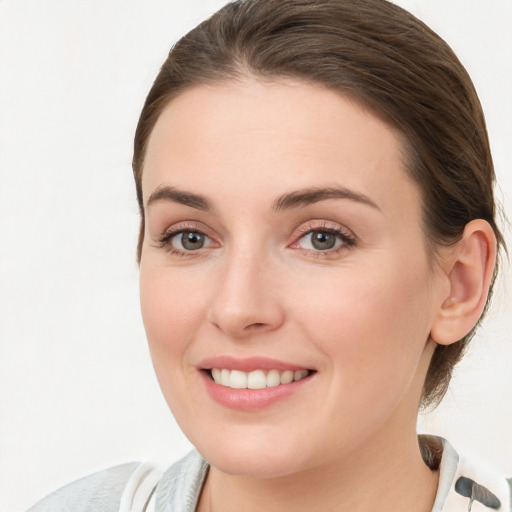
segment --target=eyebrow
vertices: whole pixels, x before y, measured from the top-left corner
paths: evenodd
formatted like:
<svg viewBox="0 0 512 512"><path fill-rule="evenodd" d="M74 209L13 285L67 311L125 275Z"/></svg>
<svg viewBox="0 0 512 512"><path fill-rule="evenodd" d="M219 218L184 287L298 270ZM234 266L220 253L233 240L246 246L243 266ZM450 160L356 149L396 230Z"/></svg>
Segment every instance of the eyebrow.
<svg viewBox="0 0 512 512"><path fill-rule="evenodd" d="M272 205L272 210L277 212L311 205L325 200L334 199L345 199L361 203L381 211L377 204L364 194L353 191L345 187L337 186L336 187L314 188L307 188L298 190L284 194L275 200ZM169 201L191 207L206 212L213 210L213 205L205 196L180 190L174 187L168 186L159 186L150 196L147 202L146 207L160 201Z"/></svg>
<svg viewBox="0 0 512 512"><path fill-rule="evenodd" d="M306 206L322 201L332 199L345 199L357 202L371 207L381 211L380 207L372 200L367 196L361 193L356 192L345 187L337 186L336 187L316 188L310 188L302 189L285 194L281 196L274 202L272 207L275 212Z"/></svg>
<svg viewBox="0 0 512 512"><path fill-rule="evenodd" d="M174 187L166 186L159 186L152 193L147 201L146 208L157 202L164 201L168 201L188 206L203 211L211 211L213 208L212 203L205 197L197 194L179 190Z"/></svg>

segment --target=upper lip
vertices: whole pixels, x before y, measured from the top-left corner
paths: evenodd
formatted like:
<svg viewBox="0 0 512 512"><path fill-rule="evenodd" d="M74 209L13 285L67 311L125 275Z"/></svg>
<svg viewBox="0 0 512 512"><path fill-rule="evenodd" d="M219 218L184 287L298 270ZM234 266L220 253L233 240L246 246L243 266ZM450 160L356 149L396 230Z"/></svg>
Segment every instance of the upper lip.
<svg viewBox="0 0 512 512"><path fill-rule="evenodd" d="M269 370L274 369L283 371L290 370L294 371L299 370L312 370L312 368L271 358L261 357L255 357L241 358L225 355L221 355L204 359L196 366L201 370L209 370L215 368L221 369L238 370L246 372L257 370Z"/></svg>

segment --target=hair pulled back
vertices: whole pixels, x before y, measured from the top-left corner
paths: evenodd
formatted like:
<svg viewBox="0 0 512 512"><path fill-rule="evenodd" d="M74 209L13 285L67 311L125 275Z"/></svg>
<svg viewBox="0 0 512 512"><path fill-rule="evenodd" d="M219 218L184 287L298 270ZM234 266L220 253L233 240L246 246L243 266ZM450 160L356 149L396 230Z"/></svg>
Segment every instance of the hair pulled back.
<svg viewBox="0 0 512 512"><path fill-rule="evenodd" d="M448 245L460 239L466 224L476 218L485 219L494 230L499 245L503 245L503 238L496 224L493 188L495 177L483 112L471 79L447 43L410 13L386 0L240 0L228 4L191 31L173 46L150 91L142 110L135 137L133 167L141 219L138 249L139 261L144 234L144 207L141 183L145 151L152 129L166 105L176 96L192 87L239 80L249 76L267 80L297 79L320 85L352 98L382 117L404 135L409 174L421 191L423 203L423 227L430 252L435 255L436 244ZM446 392L453 368L460 359L475 329L458 342L447 346L437 345L430 365L423 391L422 406L436 405Z"/></svg>

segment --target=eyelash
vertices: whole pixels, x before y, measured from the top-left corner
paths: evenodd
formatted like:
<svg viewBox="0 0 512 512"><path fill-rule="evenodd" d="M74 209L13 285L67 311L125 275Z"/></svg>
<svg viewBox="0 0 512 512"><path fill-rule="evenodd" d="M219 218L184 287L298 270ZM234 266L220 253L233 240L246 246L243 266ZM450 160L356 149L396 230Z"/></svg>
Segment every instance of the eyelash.
<svg viewBox="0 0 512 512"><path fill-rule="evenodd" d="M313 233L328 233L333 235L342 242L340 245L328 250L302 249L317 257L327 257L335 255L347 250L356 245L356 238L347 230L339 227L329 226L324 222L320 225L309 224L309 225L303 227L299 230L301 234L289 247L295 247L300 249L298 246L299 242L307 236Z"/></svg>
<svg viewBox="0 0 512 512"><path fill-rule="evenodd" d="M336 236L341 242L340 246L327 250L303 249L302 250L317 257L326 257L335 255L347 250L356 245L356 239L348 230L337 227L329 226L324 223L320 225L309 224L299 229L300 234L289 247L300 249L298 246L299 241L303 239L308 235L314 233L328 233ZM173 238L185 232L197 233L201 234L206 238L212 240L199 225L180 225L167 231L160 237L156 240L158 248L163 248L171 254L183 257L189 257L197 255L202 248L197 250L183 251L172 246L170 242Z"/></svg>
<svg viewBox="0 0 512 512"><path fill-rule="evenodd" d="M204 228L194 224L188 224L184 225L182 224L168 230L156 240L157 244L156 247L164 249L172 255L187 257L197 255L198 251L183 251L172 246L170 242L173 238L185 232L198 233L211 240L209 236L204 233Z"/></svg>

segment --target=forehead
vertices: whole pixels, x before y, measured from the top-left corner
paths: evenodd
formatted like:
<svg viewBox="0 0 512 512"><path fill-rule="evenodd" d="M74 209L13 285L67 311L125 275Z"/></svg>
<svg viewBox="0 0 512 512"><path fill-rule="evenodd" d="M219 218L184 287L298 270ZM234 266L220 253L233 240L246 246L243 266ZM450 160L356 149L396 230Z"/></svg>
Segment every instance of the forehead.
<svg viewBox="0 0 512 512"><path fill-rule="evenodd" d="M161 184L171 184L181 188L199 187L212 193L223 186L238 187L241 193L250 191L250 195L286 193L290 187L341 186L354 189L375 199L383 207L418 207L419 193L405 171L402 136L399 132L353 100L319 86L293 81L263 82L255 80L192 88L171 101L159 118L148 141L143 177L144 198Z"/></svg>

